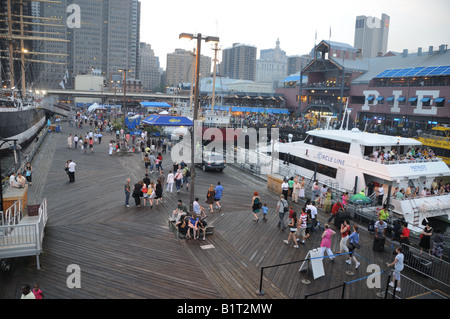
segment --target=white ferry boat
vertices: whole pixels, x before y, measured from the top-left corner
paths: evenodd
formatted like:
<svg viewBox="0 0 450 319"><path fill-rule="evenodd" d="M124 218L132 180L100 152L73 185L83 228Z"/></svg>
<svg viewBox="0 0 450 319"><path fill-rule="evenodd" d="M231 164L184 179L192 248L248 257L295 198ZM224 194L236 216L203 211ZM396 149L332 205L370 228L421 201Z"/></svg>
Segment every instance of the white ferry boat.
<svg viewBox="0 0 450 319"><path fill-rule="evenodd" d="M330 180L334 183L338 183L340 190L347 190L351 193L358 193L372 182L383 186L385 197L394 208L393 211L408 222L413 227L420 227L424 218L446 216L447 222L450 218L450 194L446 193L433 196L417 196L413 198L396 199L395 190L419 187L421 192L425 187L430 189L433 182L447 179L450 175L450 169L442 159L436 157L430 158L408 156L408 152L413 148L421 149L422 145L419 141L409 138L397 137L363 132L356 128L351 130L336 129L321 129L308 131L305 140L291 143L277 143L280 162L289 163L289 166L306 177L313 177L321 182ZM377 155L382 152L392 152L396 154L395 159L387 160Z"/></svg>

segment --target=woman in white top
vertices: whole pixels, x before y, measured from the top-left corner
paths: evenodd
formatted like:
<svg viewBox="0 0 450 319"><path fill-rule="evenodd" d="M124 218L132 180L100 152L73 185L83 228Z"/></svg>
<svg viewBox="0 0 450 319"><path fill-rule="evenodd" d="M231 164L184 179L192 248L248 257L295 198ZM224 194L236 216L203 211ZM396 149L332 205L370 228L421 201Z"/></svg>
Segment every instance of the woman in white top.
<svg viewBox="0 0 450 319"><path fill-rule="evenodd" d="M167 188L166 190L168 193L169 189L172 194L173 192L174 176L173 172L172 171L171 169L167 177Z"/></svg>

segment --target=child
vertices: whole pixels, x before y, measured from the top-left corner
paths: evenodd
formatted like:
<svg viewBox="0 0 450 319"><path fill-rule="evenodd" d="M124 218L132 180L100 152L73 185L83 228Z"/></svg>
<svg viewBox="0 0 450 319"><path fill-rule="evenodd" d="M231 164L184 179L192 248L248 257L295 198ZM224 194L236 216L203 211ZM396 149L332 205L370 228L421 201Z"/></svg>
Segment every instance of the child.
<svg viewBox="0 0 450 319"><path fill-rule="evenodd" d="M267 222L266 213L267 215L268 209L268 208L266 204L264 204L262 208L263 215L263 219L266 223Z"/></svg>
<svg viewBox="0 0 450 319"><path fill-rule="evenodd" d="M39 285L37 284L36 283L33 289L33 291L32 291L35 296L35 299L43 299L43 292L39 289Z"/></svg>

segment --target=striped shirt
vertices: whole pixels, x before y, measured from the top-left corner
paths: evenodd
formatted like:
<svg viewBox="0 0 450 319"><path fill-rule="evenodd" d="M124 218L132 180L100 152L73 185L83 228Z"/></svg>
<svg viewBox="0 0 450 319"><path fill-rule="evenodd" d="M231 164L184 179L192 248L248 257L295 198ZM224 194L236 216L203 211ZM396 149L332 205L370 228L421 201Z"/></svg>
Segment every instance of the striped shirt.
<svg viewBox="0 0 450 319"><path fill-rule="evenodd" d="M307 224L307 215L306 213L302 213L300 216L299 223L299 227L302 228L306 228Z"/></svg>

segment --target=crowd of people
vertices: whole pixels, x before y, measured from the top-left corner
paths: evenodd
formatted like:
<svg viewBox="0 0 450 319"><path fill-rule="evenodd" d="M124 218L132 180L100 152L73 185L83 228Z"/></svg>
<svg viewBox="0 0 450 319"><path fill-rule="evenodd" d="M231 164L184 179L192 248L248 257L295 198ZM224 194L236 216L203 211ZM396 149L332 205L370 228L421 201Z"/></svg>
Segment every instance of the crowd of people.
<svg viewBox="0 0 450 319"><path fill-rule="evenodd" d="M436 156L432 148L426 147L422 148L416 147L412 147L407 150L404 154L398 154L397 148L393 148L390 150L385 150L383 146L381 149L377 149L366 158L369 160L374 161L381 164L399 162L413 162L417 160L432 160L436 158Z"/></svg>

